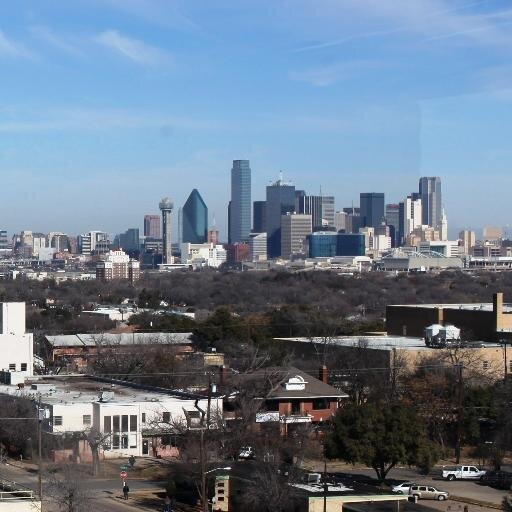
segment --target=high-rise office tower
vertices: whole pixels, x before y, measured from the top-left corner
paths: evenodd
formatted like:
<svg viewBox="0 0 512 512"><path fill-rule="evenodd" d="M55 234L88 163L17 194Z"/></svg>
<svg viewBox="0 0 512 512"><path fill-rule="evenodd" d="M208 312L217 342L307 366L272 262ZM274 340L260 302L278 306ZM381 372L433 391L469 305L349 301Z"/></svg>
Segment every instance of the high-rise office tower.
<svg viewBox="0 0 512 512"><path fill-rule="evenodd" d="M308 235L312 234L312 216L308 214L287 213L281 217L281 254L283 258L290 259L294 255L306 253L305 243Z"/></svg>
<svg viewBox="0 0 512 512"><path fill-rule="evenodd" d="M389 226L389 232L391 239L392 243L392 247L397 247L400 245L399 232L400 234L399 225L399 204L387 204L385 213L387 226Z"/></svg>
<svg viewBox="0 0 512 512"><path fill-rule="evenodd" d="M207 242L208 234L208 209L205 203L197 189L193 189L182 209L182 242L186 243L201 244Z"/></svg>
<svg viewBox="0 0 512 512"><path fill-rule="evenodd" d="M253 227L252 231L255 233L261 233L266 232L266 201L253 201Z"/></svg>
<svg viewBox="0 0 512 512"><path fill-rule="evenodd" d="M385 218L384 193L370 192L360 194L360 207L361 227L377 227L381 225L384 218Z"/></svg>
<svg viewBox="0 0 512 512"><path fill-rule="evenodd" d="M419 181L419 192L422 202L422 210L423 224L439 229L441 224L442 216L442 204L441 181L441 177L421 177Z"/></svg>
<svg viewBox="0 0 512 512"><path fill-rule="evenodd" d="M399 203L399 236L401 245L405 242L405 238L413 231L423 225L422 202L420 195L416 193L412 193L411 195L407 196L403 202Z"/></svg>
<svg viewBox="0 0 512 512"><path fill-rule="evenodd" d="M114 245L119 249L123 249L125 252L138 251L140 250L139 228L130 228L124 233L120 234L116 237L116 241Z"/></svg>
<svg viewBox="0 0 512 512"><path fill-rule="evenodd" d="M160 220L160 216L156 215L144 215L144 236L151 238L161 238Z"/></svg>
<svg viewBox="0 0 512 512"><path fill-rule="evenodd" d="M243 242L248 240L251 229L251 210L252 206L251 199L251 169L249 164L249 160L234 160L231 172L231 198L229 216L229 243Z"/></svg>
<svg viewBox="0 0 512 512"><path fill-rule="evenodd" d="M266 187L266 211L267 253L269 259L281 256L281 216L295 211L295 188L292 184L284 183L281 177L278 181Z"/></svg>
<svg viewBox="0 0 512 512"><path fill-rule="evenodd" d="M313 230L320 230L326 226L334 227L334 196L311 196L303 194L298 195L297 192L303 192L301 191L296 191L296 212L302 214L307 214L312 216Z"/></svg>
<svg viewBox="0 0 512 512"><path fill-rule="evenodd" d="M341 232L346 232L347 230L347 219L348 215L346 212L342 211L337 211L339 212L335 212L334 219L334 227L336 232L343 231Z"/></svg>
<svg viewBox="0 0 512 512"><path fill-rule="evenodd" d="M172 201L169 197L165 197L160 201L159 206L162 216L163 262L165 264L169 264L173 262L172 251L172 216L174 205Z"/></svg>

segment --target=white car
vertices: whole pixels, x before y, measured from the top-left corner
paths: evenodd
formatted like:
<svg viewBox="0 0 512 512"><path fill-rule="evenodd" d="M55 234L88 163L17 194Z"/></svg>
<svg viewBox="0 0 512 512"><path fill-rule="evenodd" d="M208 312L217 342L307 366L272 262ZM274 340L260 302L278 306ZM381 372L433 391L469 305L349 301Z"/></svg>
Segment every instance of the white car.
<svg viewBox="0 0 512 512"><path fill-rule="evenodd" d="M409 490L411 486L416 484L410 482L403 482L399 484L392 487L392 491L393 493L406 495L409 494Z"/></svg>
<svg viewBox="0 0 512 512"><path fill-rule="evenodd" d="M479 479L486 474L486 470L481 470L475 466L465 466L461 465L456 467L455 469L447 470L442 470L442 476L444 479L452 481L458 479L475 480Z"/></svg>
<svg viewBox="0 0 512 512"><path fill-rule="evenodd" d="M249 446L245 446L240 449L238 455L238 459L241 460L250 460L254 459L255 453L254 455L254 450Z"/></svg>

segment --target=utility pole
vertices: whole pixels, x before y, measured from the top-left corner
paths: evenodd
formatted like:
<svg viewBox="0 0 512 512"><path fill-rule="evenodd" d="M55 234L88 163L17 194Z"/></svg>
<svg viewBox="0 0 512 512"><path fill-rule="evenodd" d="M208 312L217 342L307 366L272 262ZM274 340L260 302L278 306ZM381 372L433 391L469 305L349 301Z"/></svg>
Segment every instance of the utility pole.
<svg viewBox="0 0 512 512"><path fill-rule="evenodd" d="M323 483L323 512L327 512L327 495L328 491L327 474L327 460L325 454L324 455L324 462Z"/></svg>
<svg viewBox="0 0 512 512"><path fill-rule="evenodd" d="M208 431L210 427L212 385L211 376L211 372L208 372L207 406L206 415L206 425L203 424L201 429L200 444L200 455L201 477L201 488L202 510L204 512L208 512L207 478L206 477L206 467L207 459L205 451L205 430Z"/></svg>
<svg viewBox="0 0 512 512"><path fill-rule="evenodd" d="M457 429L455 453L456 459L456 463L459 464L460 462L461 450L462 437L463 423L463 393L464 389L463 382L463 364L459 362L456 364L457 372Z"/></svg>
<svg viewBox="0 0 512 512"><path fill-rule="evenodd" d="M37 431L38 439L38 486L39 498L41 502L43 498L42 487L42 425L43 413L41 407L41 398L39 394L37 406L37 421L38 433Z"/></svg>

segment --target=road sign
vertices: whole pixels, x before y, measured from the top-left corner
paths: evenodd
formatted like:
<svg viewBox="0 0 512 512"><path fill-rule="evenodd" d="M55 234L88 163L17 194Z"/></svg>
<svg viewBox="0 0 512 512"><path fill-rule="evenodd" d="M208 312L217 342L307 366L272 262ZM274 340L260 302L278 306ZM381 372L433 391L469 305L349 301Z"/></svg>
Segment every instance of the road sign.
<svg viewBox="0 0 512 512"><path fill-rule="evenodd" d="M126 479L128 475L127 472L123 471L120 474L121 479L124 480Z"/></svg>

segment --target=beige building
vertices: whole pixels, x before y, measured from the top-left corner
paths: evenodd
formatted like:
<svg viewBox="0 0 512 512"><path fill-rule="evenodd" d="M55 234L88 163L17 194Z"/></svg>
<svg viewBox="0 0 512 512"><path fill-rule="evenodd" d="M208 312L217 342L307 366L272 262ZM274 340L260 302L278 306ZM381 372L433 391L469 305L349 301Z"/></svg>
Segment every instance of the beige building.
<svg viewBox="0 0 512 512"><path fill-rule="evenodd" d="M365 356L368 365L375 368L389 369L391 375L391 370L396 367L406 370L412 370L428 358L436 358L441 365L452 366L460 362L469 373L483 375L492 380L503 379L505 370L505 354L504 347L497 343L481 343L469 344L463 348L433 348L427 347L423 337L410 337L385 335L379 336L372 336L343 336L330 339L320 338L281 338L275 339L293 350L297 358L305 360L309 357L325 351L328 355L330 365L342 365L358 356L362 349L368 350ZM508 374L512 372L512 350L508 350L506 361Z"/></svg>
<svg viewBox="0 0 512 512"><path fill-rule="evenodd" d="M464 230L459 233L459 239L460 253L468 255L471 253L471 249L476 245L476 235L474 231L470 230Z"/></svg>
<svg viewBox="0 0 512 512"><path fill-rule="evenodd" d="M307 235L312 233L312 215L289 213L281 217L281 256L285 259L290 259L294 255L305 254L305 246Z"/></svg>

